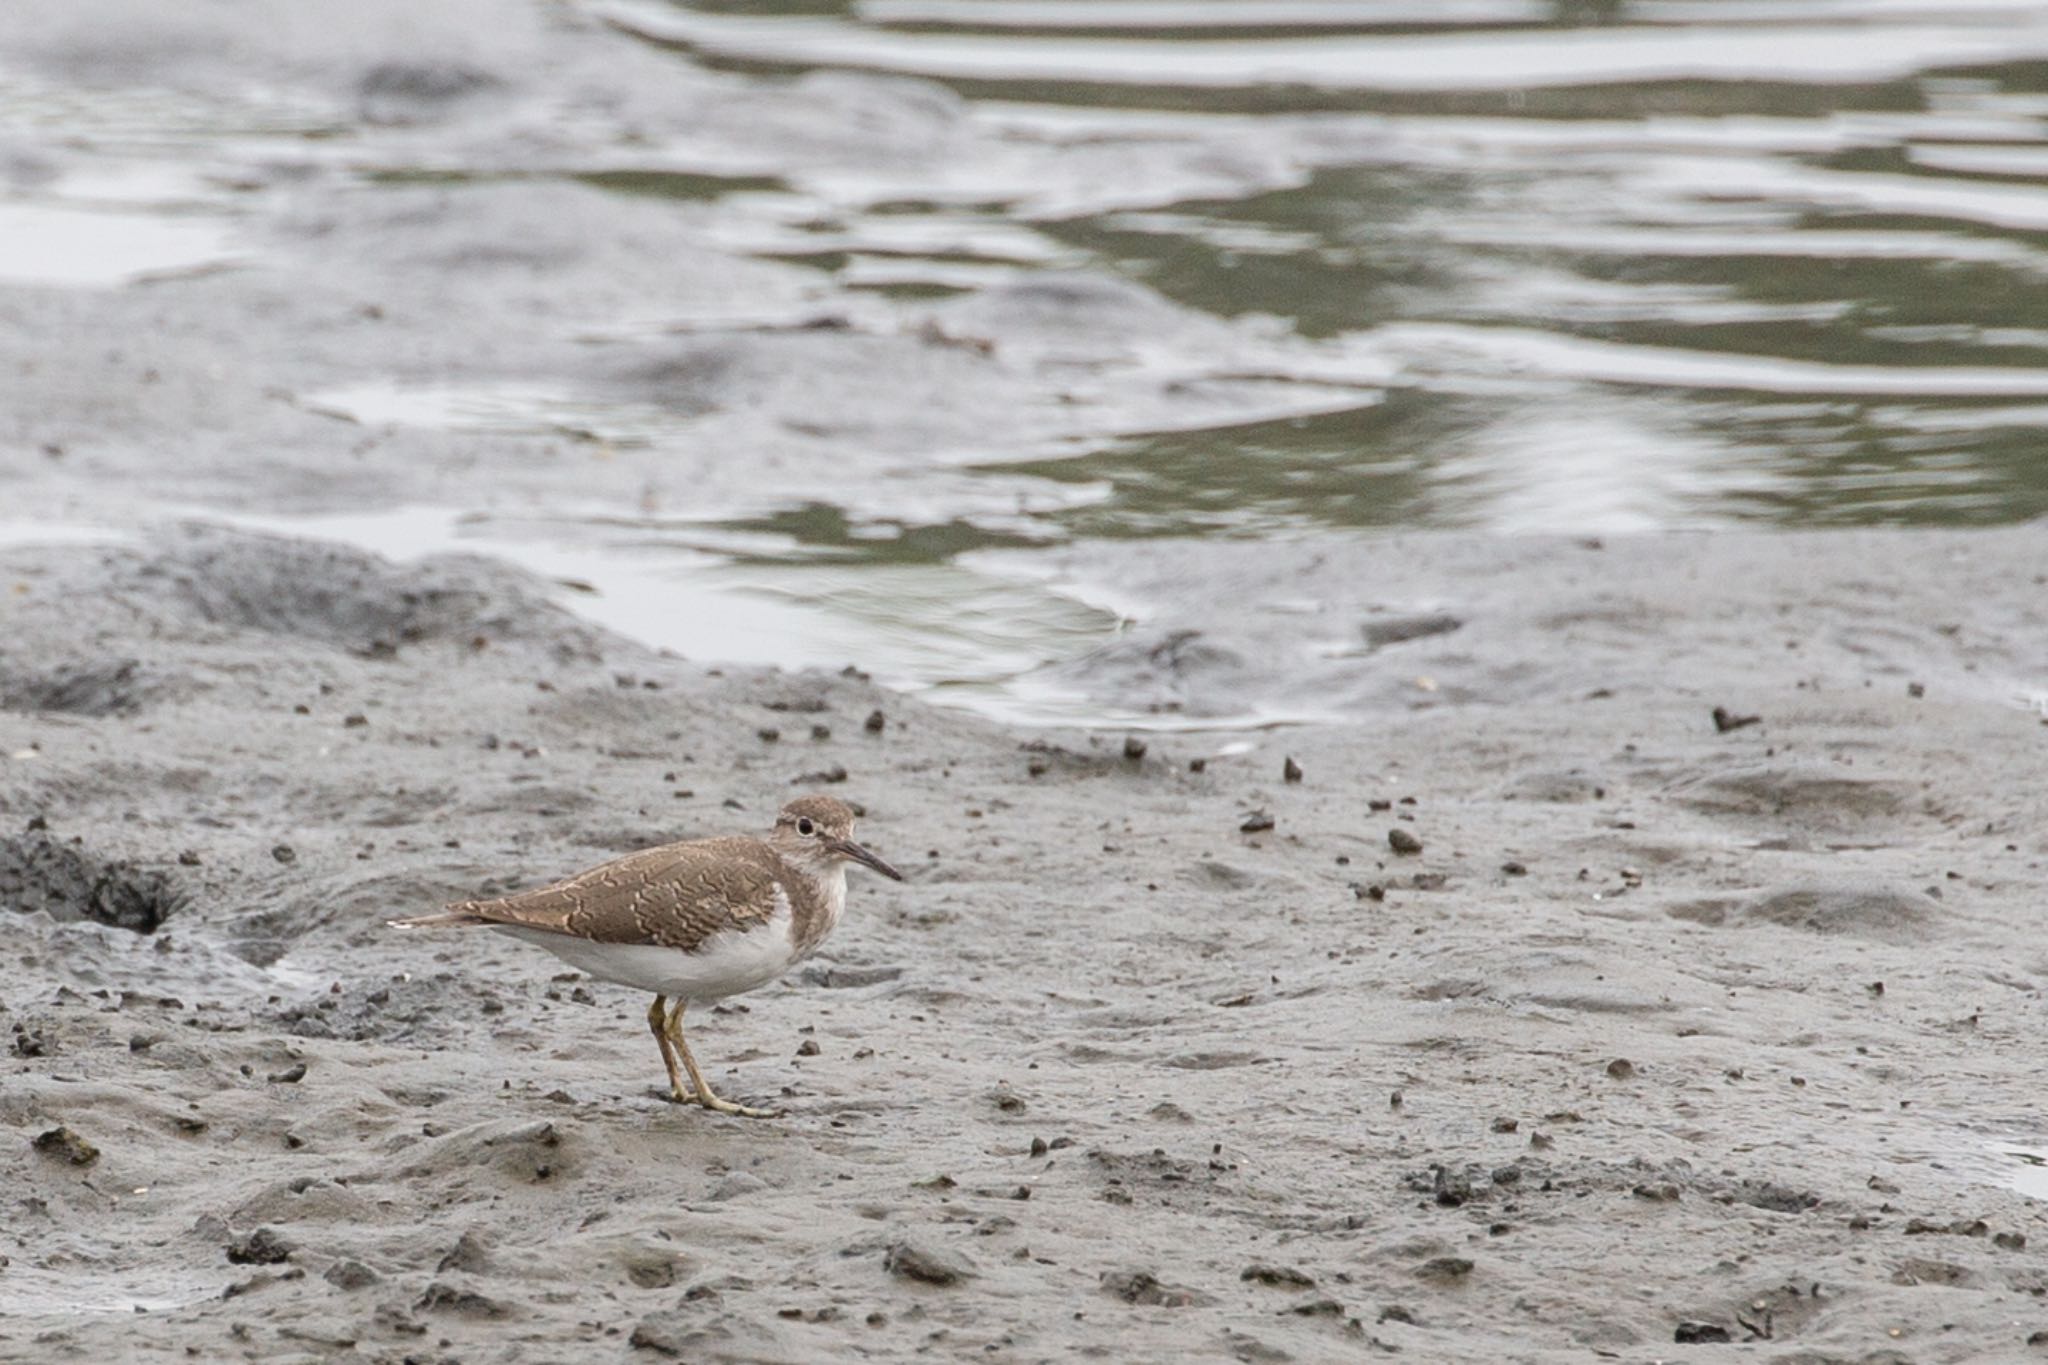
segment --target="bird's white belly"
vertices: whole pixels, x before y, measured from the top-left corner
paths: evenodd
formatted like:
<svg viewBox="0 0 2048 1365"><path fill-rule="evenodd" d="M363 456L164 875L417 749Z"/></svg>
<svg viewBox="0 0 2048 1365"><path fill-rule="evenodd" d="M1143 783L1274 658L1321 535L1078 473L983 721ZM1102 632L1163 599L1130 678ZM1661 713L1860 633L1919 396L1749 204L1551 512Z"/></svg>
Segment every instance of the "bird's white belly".
<svg viewBox="0 0 2048 1365"><path fill-rule="evenodd" d="M708 937L695 952L653 945L602 943L559 933L513 925L492 926L521 939L544 947L571 966L595 978L682 1000L708 1001L754 989L780 976L795 960L790 914L783 912L749 930L728 930Z"/></svg>

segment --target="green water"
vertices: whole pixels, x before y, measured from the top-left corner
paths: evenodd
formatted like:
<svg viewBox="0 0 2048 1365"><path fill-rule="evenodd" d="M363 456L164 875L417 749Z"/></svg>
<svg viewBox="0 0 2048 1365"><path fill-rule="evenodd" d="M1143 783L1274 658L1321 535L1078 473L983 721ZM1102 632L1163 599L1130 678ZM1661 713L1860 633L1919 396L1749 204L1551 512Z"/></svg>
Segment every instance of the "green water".
<svg viewBox="0 0 2048 1365"><path fill-rule="evenodd" d="M1428 6L1030 3L903 0L869 5L750 3L633 8L627 22L683 59L776 82L830 68L900 73L943 82L991 121L1082 148L1119 137L1283 163L1276 180L1130 206L1043 210L1024 191L996 208L1057 246L1061 264L1108 270L1214 319L1270 318L1301 341L1370 355L1393 370L1382 400L1346 410L1158 433L1115 431L1080 452L983 466L1108 490L1086 506L1045 513L1047 536L1259 535L1278 529L1443 525L1571 530L1730 525L1993 524L2048 514L2048 258L2047 15L2024 4L1567 3ZM925 554L921 536L859 542L878 561ZM810 259L827 273L854 269L858 248ZM962 210L931 203L891 208L939 218Z"/></svg>

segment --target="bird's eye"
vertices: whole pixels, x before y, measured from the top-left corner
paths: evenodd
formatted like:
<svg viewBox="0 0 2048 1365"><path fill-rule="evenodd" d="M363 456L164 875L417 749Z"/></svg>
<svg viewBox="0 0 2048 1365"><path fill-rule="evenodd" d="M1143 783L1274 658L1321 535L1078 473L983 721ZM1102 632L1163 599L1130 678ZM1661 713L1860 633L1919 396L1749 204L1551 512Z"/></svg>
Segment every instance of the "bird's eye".
<svg viewBox="0 0 2048 1365"><path fill-rule="evenodd" d="M813 836L816 832L816 825L809 817L803 817L798 820L796 827L799 834L805 836Z"/></svg>

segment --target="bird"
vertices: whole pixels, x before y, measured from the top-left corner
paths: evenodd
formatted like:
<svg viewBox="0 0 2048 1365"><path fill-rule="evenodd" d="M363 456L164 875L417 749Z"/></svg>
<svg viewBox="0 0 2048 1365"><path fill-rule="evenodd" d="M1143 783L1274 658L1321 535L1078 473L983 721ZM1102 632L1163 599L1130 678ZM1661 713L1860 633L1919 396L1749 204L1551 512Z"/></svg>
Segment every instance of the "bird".
<svg viewBox="0 0 2048 1365"><path fill-rule="evenodd" d="M728 836L669 843L634 852L552 884L500 898L459 901L436 913L386 921L403 930L484 926L540 946L591 977L653 993L647 1016L667 1073L671 1100L739 1117L774 1117L775 1111L744 1106L713 1094L683 1038L682 1023L687 1006L717 1000L762 986L812 954L839 923L846 900L846 866L855 862L900 882L902 873L851 837L857 813L842 800L813 793L785 803L766 837Z"/></svg>

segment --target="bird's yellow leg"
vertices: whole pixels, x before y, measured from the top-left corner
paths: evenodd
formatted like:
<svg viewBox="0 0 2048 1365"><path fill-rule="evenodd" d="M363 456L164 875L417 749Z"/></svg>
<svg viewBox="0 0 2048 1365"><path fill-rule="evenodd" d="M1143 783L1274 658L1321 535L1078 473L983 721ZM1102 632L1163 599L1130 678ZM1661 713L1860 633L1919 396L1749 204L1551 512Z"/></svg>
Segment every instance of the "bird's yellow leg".
<svg viewBox="0 0 2048 1365"><path fill-rule="evenodd" d="M705 1107L721 1113L745 1117L774 1117L779 1111L749 1107L720 1098L713 1093L694 1060L684 1040L681 1027L686 1001L678 999L667 1019L668 1041L680 1058L695 1089L694 1098Z"/></svg>
<svg viewBox="0 0 2048 1365"><path fill-rule="evenodd" d="M674 1102L685 1103L695 1100L697 1096L683 1088L669 1033L670 1026L666 1010L666 999L658 994L650 1005L647 1016L649 1025L656 1039L671 1086L671 1098ZM681 1002L677 1002L676 1013L679 1017L681 1011Z"/></svg>

